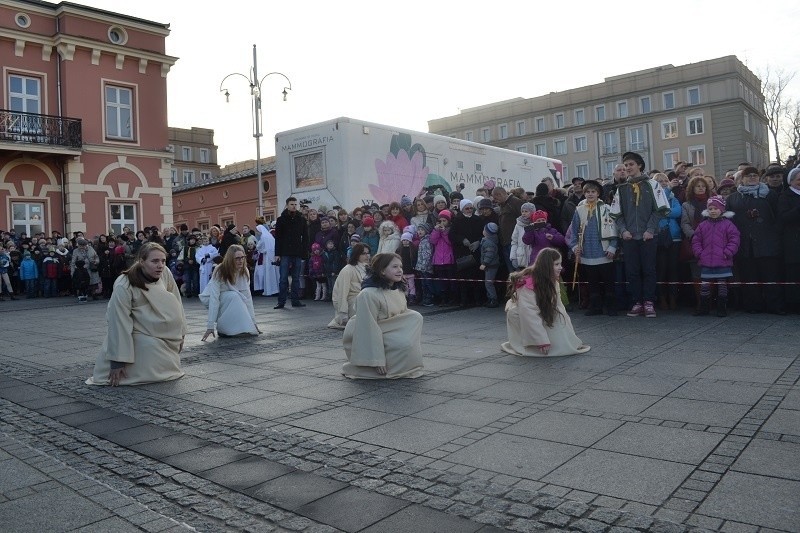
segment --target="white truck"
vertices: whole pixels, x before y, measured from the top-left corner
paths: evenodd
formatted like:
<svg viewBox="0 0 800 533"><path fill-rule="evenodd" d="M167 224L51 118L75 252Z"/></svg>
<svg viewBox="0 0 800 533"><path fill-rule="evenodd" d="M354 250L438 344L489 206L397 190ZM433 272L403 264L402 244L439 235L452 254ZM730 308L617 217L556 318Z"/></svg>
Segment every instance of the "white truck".
<svg viewBox="0 0 800 533"><path fill-rule="evenodd" d="M381 205L400 200L405 195L414 199L424 187L432 192L438 188L448 193L461 188L465 198L475 198L476 190L489 180L507 189L519 187L531 192L546 176L561 184L562 163L558 160L438 135L408 130L342 117L324 122L282 132L276 135L277 194L279 207L290 196L315 206L325 205L329 208L337 205L349 210L374 203Z"/></svg>

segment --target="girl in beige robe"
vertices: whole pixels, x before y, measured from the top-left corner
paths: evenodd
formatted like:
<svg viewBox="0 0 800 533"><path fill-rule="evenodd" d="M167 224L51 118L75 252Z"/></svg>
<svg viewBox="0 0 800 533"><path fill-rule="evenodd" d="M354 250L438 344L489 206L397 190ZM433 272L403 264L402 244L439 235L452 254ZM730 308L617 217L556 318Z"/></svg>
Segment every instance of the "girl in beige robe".
<svg viewBox="0 0 800 533"><path fill-rule="evenodd" d="M545 248L538 255L533 265L509 277L511 296L506 306L508 341L501 344L501 349L509 354L531 357L554 357L581 354L589 351L590 347L582 342L575 333L569 316L560 298L559 276L561 269L561 257L559 252L552 248ZM537 283L542 289L537 291Z"/></svg>
<svg viewBox="0 0 800 533"><path fill-rule="evenodd" d="M332 292L332 301L335 315L327 327L333 329L344 329L346 324L355 314L355 305L356 299L361 290L362 283L366 276L366 270L370 259L368 246L360 243L353 246L348 263L339 273L334 284Z"/></svg>
<svg viewBox="0 0 800 533"><path fill-rule="evenodd" d="M372 274L364 281L364 287L356 299L356 314L348 321L344 332L343 343L348 362L343 365L343 375L355 379L382 379L415 378L424 374L421 347L422 316L418 312L408 309L403 281L402 261L397 254L377 254L371 262Z"/></svg>
<svg viewBox="0 0 800 533"><path fill-rule="evenodd" d="M127 271L117 278L107 310L108 333L96 360L92 377L85 382L90 385L132 385L173 380L185 375L180 366L180 353L187 328L180 293L169 269L165 267L166 253L162 247L155 243L146 243L140 248L138 261ZM158 256L163 253L164 267L154 280L152 274L145 282L146 291L133 285L131 279L141 263ZM112 361L117 368L124 362L123 370L117 379L112 379Z"/></svg>

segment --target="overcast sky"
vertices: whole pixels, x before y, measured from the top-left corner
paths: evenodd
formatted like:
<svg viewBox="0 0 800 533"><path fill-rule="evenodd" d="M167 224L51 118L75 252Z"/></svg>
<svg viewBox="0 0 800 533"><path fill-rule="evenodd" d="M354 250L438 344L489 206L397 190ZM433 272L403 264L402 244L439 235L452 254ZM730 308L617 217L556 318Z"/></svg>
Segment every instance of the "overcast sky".
<svg viewBox="0 0 800 533"><path fill-rule="evenodd" d="M264 81L262 157L274 154L274 134L280 131L343 116L427 132L427 120L456 114L462 109L517 97L531 97L601 82L605 77L668 64L679 65L735 54L756 74L766 67L795 69L800 62L800 41L788 36L800 26L800 2L790 0L631 2L617 0L557 2L495 0L472 9L464 1L438 0L371 1L141 0L75 0L80 3L171 25L166 53L180 58L168 75L170 126L214 128L220 165L255 157L248 84L240 76L227 79L230 103L219 93L220 81L231 72L248 73L252 65L252 44L258 45L258 74L279 71L291 78L292 89L286 102L282 102L283 77L271 76ZM800 74L791 89L800 96Z"/></svg>

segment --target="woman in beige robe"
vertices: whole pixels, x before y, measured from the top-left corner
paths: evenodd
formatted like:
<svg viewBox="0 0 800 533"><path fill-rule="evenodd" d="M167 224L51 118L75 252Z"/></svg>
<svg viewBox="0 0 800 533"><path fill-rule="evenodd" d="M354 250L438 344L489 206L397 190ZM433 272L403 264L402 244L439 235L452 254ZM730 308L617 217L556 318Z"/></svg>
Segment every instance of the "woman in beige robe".
<svg viewBox="0 0 800 533"><path fill-rule="evenodd" d="M561 270L561 257L557 249L545 248L540 252L532 266L510 276L509 283L514 289L506 305L508 341L501 344L501 349L510 354L529 357L554 357L580 354L588 352L590 347L582 342L575 333L569 316L560 298L560 288L558 277ZM549 305L551 312L543 314L535 287L537 282L543 285L550 284L548 291L539 291L550 296L545 305ZM552 324L548 324L545 315L552 316Z"/></svg>
<svg viewBox="0 0 800 533"><path fill-rule="evenodd" d="M147 242L140 248L137 262L116 279L107 311L108 333L95 363L93 375L85 382L90 385L132 385L174 380L184 375L180 367L180 353L186 331L186 321L179 291L170 271L166 266L166 251L157 243Z"/></svg>
<svg viewBox="0 0 800 533"><path fill-rule="evenodd" d="M370 251L367 245L360 243L353 246L348 263L339 273L334 284L332 292L332 299L335 315L327 327L334 329L344 329L346 324L355 315L355 304L356 298L360 292L362 283L366 276L366 269L370 260Z"/></svg>
<svg viewBox="0 0 800 533"><path fill-rule="evenodd" d="M382 379L415 378L424 374L421 347L422 316L418 312L408 309L403 281L402 261L397 254L377 254L371 262L372 274L364 281L364 287L356 299L356 314L348 321L344 332L343 343L348 362L343 365L343 376L355 379Z"/></svg>

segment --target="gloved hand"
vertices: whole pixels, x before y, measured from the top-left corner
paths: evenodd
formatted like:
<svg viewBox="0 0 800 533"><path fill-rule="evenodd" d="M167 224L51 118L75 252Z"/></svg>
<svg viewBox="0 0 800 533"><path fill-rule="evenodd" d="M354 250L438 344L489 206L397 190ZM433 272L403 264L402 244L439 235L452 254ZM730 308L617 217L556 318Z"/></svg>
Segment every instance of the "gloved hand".
<svg viewBox="0 0 800 533"><path fill-rule="evenodd" d="M472 242L474 243L469 244L469 248L470 252L474 252L475 251L479 248L480 244L480 242L478 241Z"/></svg>
<svg viewBox="0 0 800 533"><path fill-rule="evenodd" d="M348 314L344 312L338 312L336 316L336 323L342 326L346 325L349 319Z"/></svg>

